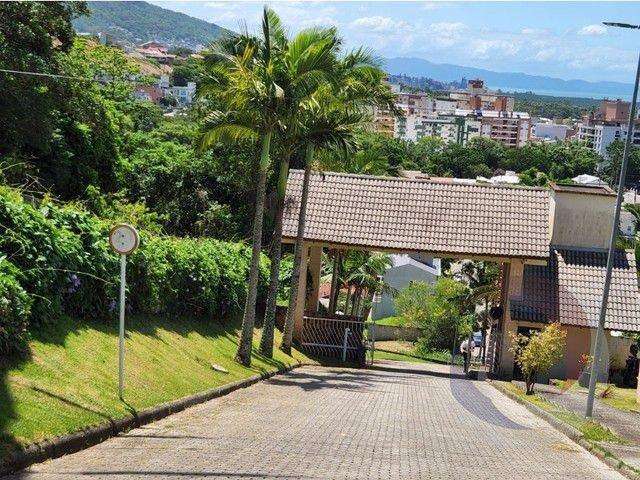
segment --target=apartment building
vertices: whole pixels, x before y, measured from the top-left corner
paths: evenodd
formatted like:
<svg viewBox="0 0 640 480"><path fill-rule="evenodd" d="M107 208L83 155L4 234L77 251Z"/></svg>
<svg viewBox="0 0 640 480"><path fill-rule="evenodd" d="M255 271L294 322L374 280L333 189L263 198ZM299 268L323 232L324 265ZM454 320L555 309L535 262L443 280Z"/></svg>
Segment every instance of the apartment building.
<svg viewBox="0 0 640 480"><path fill-rule="evenodd" d="M514 111L514 98L510 97L488 90L485 86L483 80L479 79L469 80L468 85L466 90L459 90L450 92L450 99L457 101L457 108L467 110L511 111Z"/></svg>
<svg viewBox="0 0 640 480"><path fill-rule="evenodd" d="M598 111L584 116L581 123L578 124L577 135L577 139L585 142L596 152L604 157L607 157L607 148L613 141L618 140L626 141L627 135L628 120L630 109L630 102L618 100L603 100ZM634 145L640 145L640 122L637 118L632 140Z"/></svg>
<svg viewBox="0 0 640 480"><path fill-rule="evenodd" d="M396 105L404 114L396 117L386 110L374 109L374 129L385 135L412 141L417 141L426 136L438 136L449 142L466 143L470 138L481 136L494 139L509 147L516 147L524 145L531 135L531 118L526 112L513 112L513 98L497 94L486 89L482 80L473 80L469 82L467 90L450 92L448 98L434 97L425 93L397 93Z"/></svg>

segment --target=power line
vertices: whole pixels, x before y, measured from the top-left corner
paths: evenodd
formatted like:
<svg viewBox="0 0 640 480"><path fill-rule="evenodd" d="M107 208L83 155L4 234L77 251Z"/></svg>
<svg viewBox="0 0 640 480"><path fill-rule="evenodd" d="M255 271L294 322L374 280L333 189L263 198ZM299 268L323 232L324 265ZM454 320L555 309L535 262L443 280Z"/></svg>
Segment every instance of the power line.
<svg viewBox="0 0 640 480"><path fill-rule="evenodd" d="M5 73L39 77L62 78L60 79L76 80L90 82L109 83L106 81L102 81L96 78L82 77L71 76L55 74L26 71L6 69L0 69L0 72ZM147 85L148 83L140 81L132 80L121 79L117 81L128 83Z"/></svg>

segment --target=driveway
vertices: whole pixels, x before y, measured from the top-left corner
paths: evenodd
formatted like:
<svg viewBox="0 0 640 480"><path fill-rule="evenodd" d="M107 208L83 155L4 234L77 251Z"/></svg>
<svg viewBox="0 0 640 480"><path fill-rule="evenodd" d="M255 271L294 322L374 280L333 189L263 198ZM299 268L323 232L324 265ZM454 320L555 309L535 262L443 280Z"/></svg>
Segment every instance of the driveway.
<svg viewBox="0 0 640 480"><path fill-rule="evenodd" d="M527 410L484 383L467 380L445 366L382 362L375 369L365 370L313 367L305 367L189 409L81 452L35 466L10 479L66 479L304 478L327 479L576 479L624 479Z"/></svg>

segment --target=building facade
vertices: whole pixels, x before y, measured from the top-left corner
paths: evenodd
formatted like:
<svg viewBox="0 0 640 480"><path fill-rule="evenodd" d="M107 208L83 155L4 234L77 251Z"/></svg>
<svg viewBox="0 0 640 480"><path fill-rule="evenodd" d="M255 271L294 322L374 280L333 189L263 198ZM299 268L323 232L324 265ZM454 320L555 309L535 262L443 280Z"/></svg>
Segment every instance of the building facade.
<svg viewBox="0 0 640 480"><path fill-rule="evenodd" d="M618 99L619 100L603 100L598 111L584 116L577 129L577 139L585 142L596 152L606 158L608 156L607 151L607 147L616 140L625 141L627 137L629 110L630 112L630 102L626 102ZM636 118L636 125L634 129L632 143L640 146L640 123Z"/></svg>
<svg viewBox="0 0 640 480"><path fill-rule="evenodd" d="M396 97L396 106L404 115L396 116L384 109L374 109L374 130L385 135L412 141L417 141L426 136L440 137L447 142L456 142L464 145L469 139L479 136L493 139L509 147L518 147L523 145L531 138L531 118L527 112L513 112L514 99L488 90L484 86L482 80L471 80L467 89L450 92L448 98L435 98L425 93L398 93Z"/></svg>

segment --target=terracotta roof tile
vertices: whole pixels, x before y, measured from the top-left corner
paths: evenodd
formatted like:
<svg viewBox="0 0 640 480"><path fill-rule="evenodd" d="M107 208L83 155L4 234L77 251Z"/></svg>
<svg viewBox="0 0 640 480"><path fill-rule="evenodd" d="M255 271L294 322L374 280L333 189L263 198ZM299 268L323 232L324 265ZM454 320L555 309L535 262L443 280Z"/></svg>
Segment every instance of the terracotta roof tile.
<svg viewBox="0 0 640 480"><path fill-rule="evenodd" d="M604 251L552 248L548 266L538 266L526 265L523 280L523 300L511 302L511 314L513 319L545 322L559 320L564 324L593 327L597 327L606 267L607 255ZM615 257L613 274L605 326L607 329L627 331L640 331L640 302L634 252L618 250Z"/></svg>
<svg viewBox="0 0 640 480"><path fill-rule="evenodd" d="M549 217L549 195L546 189L472 184L445 183L411 179L332 173L313 173L311 179L305 236L306 240L369 248L428 251L433 253L470 254L500 257L545 258L549 255L548 221ZM292 239L296 236L303 172L299 170L291 170L287 189L287 204L283 225L284 237Z"/></svg>

